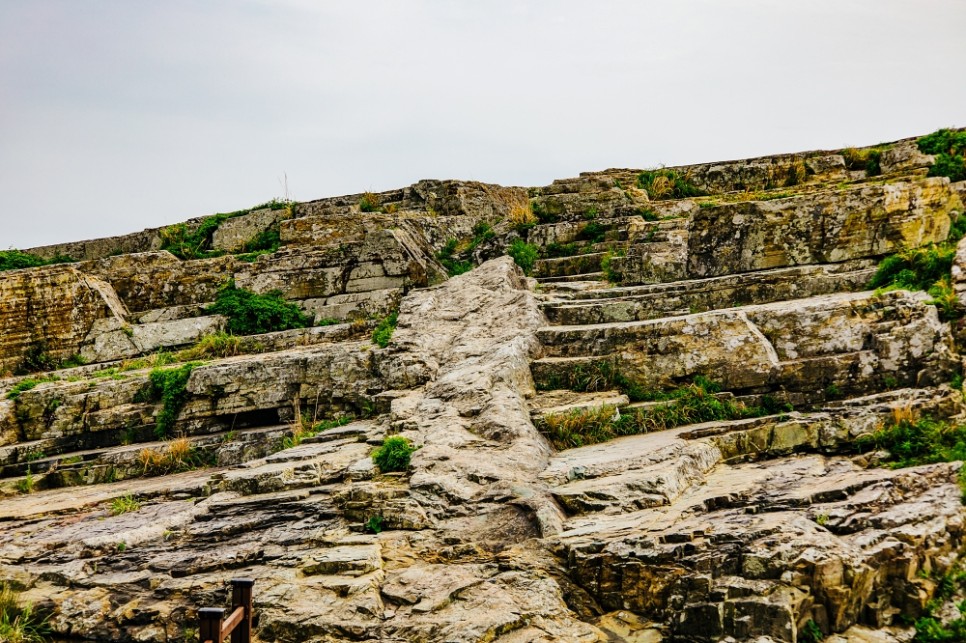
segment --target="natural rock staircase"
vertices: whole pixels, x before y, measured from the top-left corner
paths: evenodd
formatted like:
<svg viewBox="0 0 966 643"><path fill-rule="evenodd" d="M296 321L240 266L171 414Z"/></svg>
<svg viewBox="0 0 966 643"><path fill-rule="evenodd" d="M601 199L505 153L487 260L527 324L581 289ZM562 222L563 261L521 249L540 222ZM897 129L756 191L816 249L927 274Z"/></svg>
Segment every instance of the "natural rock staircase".
<svg viewBox="0 0 966 643"><path fill-rule="evenodd" d="M42 257L69 253L82 262L0 273L0 367L13 370L40 338L55 362L80 353L90 364L0 380L0 579L24 588L24 596L48 609L57 635L102 640L191 641L195 607L221 603L228 575L253 576L260 640L297 641L803 641L817 627L834 641L900 641L912 636L902 620L919 617L965 546L958 462L891 470L878 466L885 453L859 453L856 440L901 417L959 418L963 395L949 384L961 369L955 334L925 293L867 290L877 264L888 253L945 239L966 187L924 176L931 161L909 139L882 151L880 176L849 168L841 152L819 152L677 168L707 196L659 199L638 186L639 170L609 170L530 189L431 180L377 195L352 195L306 203L286 212L263 208L221 221L210 242L225 256L180 260L160 248L164 230L35 250ZM327 326L238 338L235 356L200 358L190 372L170 440L154 434L162 403L143 397L159 350L178 351L225 325L205 309L228 280L259 293L277 290ZM580 422L606 422L688 403L675 393L697 381L715 404L756 412L626 436L596 444ZM381 473L371 460L371 449L396 432L419 446L407 473ZM440 253L451 239L463 243L477 269L443 283ZM234 254L255 233L278 230L282 248L247 263ZM540 252L529 281L501 255L519 239ZM386 349L368 339L379 318L399 305L399 326ZM293 428L302 412L317 421L352 416L348 423L304 436ZM567 444L549 445L554 418L573 418ZM131 512L111 511L112 501L130 497L141 503Z"/></svg>

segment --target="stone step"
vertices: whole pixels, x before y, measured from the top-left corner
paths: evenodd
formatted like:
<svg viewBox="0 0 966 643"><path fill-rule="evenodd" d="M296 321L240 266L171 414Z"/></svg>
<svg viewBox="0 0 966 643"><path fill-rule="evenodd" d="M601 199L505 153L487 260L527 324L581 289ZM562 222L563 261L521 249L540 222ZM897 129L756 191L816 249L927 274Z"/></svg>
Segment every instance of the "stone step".
<svg viewBox="0 0 966 643"><path fill-rule="evenodd" d="M179 464L162 458L171 453L172 441L149 441L105 448L69 451L56 455L25 459L0 466L0 493L18 490L18 483L30 477L39 489L108 482L153 475L160 475L206 463L220 466L233 465L264 456L281 447L282 440L291 430L288 424L187 437L187 445L193 451Z"/></svg>
<svg viewBox="0 0 966 643"><path fill-rule="evenodd" d="M534 266L533 275L538 278L557 277L563 277L601 272L601 262L606 255L603 251L571 256L538 260Z"/></svg>
<svg viewBox="0 0 966 643"><path fill-rule="evenodd" d="M865 288L875 271L874 267L867 265L853 269L854 264L829 264L829 265L786 268L703 279L651 285L577 291L570 294L572 301L544 303L542 309L553 324L570 325L582 325L646 320L693 313L789 300L839 292L861 290Z"/></svg>
<svg viewBox="0 0 966 643"><path fill-rule="evenodd" d="M948 336L926 294L897 291L886 293L845 293L654 320L578 326L545 327L537 332L543 346L543 357L533 362L531 370L539 389L571 388L574 381L589 380L608 386L608 373L619 371L645 389L662 390L691 382L698 374L721 384L724 390L761 393L784 389L796 406L918 383L923 386L949 380L956 367Z"/></svg>
<svg viewBox="0 0 966 643"><path fill-rule="evenodd" d="M542 284L550 284L566 282L575 282L594 281L606 283L606 275L602 272L590 272L586 273L553 277L540 277L536 280Z"/></svg>

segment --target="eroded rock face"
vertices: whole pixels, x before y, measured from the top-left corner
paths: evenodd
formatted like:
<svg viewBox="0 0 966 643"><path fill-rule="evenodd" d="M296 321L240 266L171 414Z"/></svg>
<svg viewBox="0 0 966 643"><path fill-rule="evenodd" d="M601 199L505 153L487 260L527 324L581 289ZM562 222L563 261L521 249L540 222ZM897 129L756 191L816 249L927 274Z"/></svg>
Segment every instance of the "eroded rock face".
<svg viewBox="0 0 966 643"><path fill-rule="evenodd" d="M52 316L45 328L93 362L35 380L0 379L0 581L12 581L44 609L58 637L144 642L193 640L197 607L226 604L229 577L254 577L259 641L633 642L802 641L821 631L830 641L909 642L909 624L932 608L943 575L957 568L965 546L958 462L891 470L865 440L883 427L920 418L962 422L963 392L950 385L960 369L961 324L944 322L926 293L863 291L884 252L943 240L961 207L960 187L922 176L931 160L911 140L881 150L881 177L869 178L852 153L816 152L677 168L678 173L715 195L655 201L635 186L638 170L609 170L526 190L459 181L429 181L375 195L348 195L229 218L215 231L215 247L236 252L253 235L278 229L282 248L249 262L234 256L182 261L160 250L107 258L94 243L81 265L4 273L0 287ZM185 345L224 326L205 308L228 279L258 292L277 290L330 325L236 338L222 351L181 353L175 360L196 360L170 408L149 380L162 358L112 362ZM373 461L373 449L395 434L417 447L405 472L382 472ZM529 279L501 252L519 238L540 252ZM696 424L678 387L692 385L716 420ZM457 257L481 266L448 281L441 263ZM381 318L380 342L387 339L386 313L398 307L398 325L384 348L369 338ZM966 289L966 259L960 246L952 274L957 293ZM156 440L162 413L167 419L170 440ZM952 601L938 614L955 618Z"/></svg>
<svg viewBox="0 0 966 643"><path fill-rule="evenodd" d="M123 323L127 312L110 286L98 278L84 274L71 266L51 266L46 268L13 271L3 274L0 286L0 372L8 372L18 368L31 349L45 354L50 360L61 361L79 353L83 340L99 321L114 320Z"/></svg>

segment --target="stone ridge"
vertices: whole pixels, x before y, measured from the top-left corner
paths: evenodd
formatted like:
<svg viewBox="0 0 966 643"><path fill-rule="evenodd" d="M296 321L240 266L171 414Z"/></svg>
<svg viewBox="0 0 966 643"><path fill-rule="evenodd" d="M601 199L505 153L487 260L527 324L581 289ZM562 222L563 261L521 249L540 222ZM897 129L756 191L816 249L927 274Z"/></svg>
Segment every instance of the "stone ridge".
<svg viewBox="0 0 966 643"><path fill-rule="evenodd" d="M226 604L229 578L253 577L258 638L263 641L617 642L806 641L909 642L917 619L955 620L962 590L953 581L966 546L959 461L889 468L890 453L867 440L899 422L963 422L962 323L949 314L966 303L966 241L954 253L948 299L902 289L871 291L867 286L884 256L946 242L963 215L966 183L926 175L933 160L908 139L873 148L803 153L681 167L639 178L640 170L606 170L527 189L457 181L427 181L375 195L351 195L190 221L177 234L208 230L187 255L162 249L171 229L34 249L37 256L72 255L77 263L0 272L0 578L45 612L58 638L122 641L194 641L197 608ZM227 319L208 308L227 283L258 293L275 292L310 316L317 326L244 336L225 335ZM391 435L418 446L404 472L380 472L371 455ZM174 407L155 391L159 375L183 374Z"/></svg>

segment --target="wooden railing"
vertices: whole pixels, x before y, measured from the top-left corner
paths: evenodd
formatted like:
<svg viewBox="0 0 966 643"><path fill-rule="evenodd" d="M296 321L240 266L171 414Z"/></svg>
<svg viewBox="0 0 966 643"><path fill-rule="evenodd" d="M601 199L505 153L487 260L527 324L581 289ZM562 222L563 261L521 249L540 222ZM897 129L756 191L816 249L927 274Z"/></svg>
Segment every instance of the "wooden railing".
<svg viewBox="0 0 966 643"><path fill-rule="evenodd" d="M255 580L247 579L235 579L231 581L232 587L232 606L230 614L225 617L226 610L222 608L199 608L199 624L200 642L205 643L220 643L230 634L232 643L251 643L251 638L253 613L252 608L252 588Z"/></svg>

